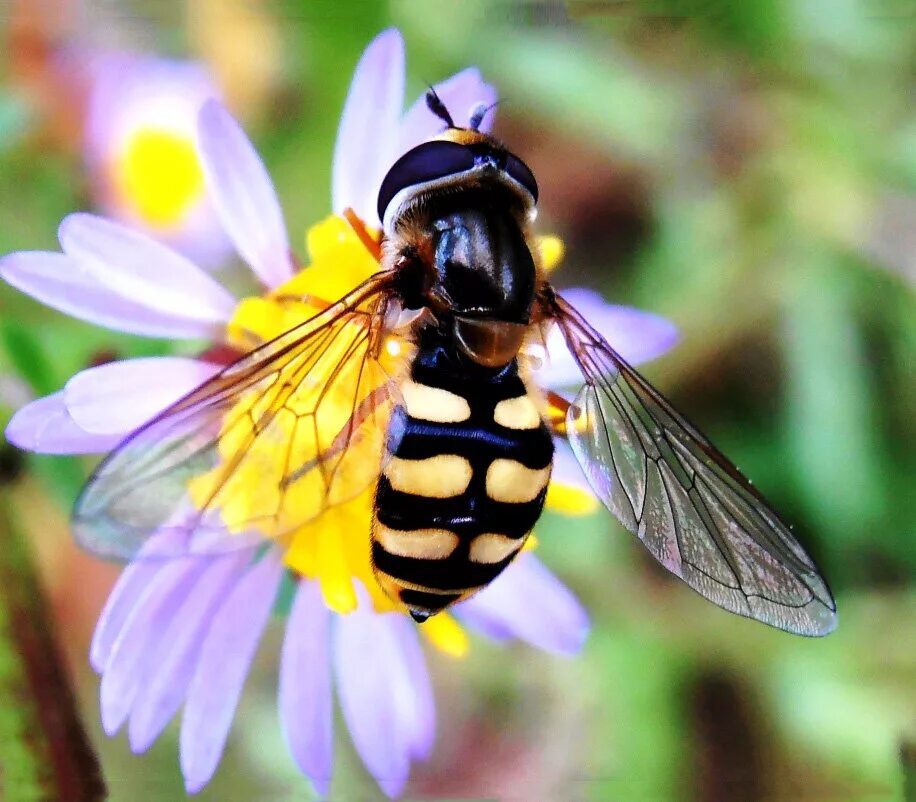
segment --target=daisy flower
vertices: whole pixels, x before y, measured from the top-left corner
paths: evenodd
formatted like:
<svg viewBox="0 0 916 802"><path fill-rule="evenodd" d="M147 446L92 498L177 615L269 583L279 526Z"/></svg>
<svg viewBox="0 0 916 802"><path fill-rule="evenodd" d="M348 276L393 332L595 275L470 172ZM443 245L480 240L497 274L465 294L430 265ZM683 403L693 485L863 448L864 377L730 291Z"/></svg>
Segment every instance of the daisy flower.
<svg viewBox="0 0 916 802"><path fill-rule="evenodd" d="M198 110L207 99L220 97L220 92L206 68L200 63L126 53L114 53L96 57L90 65L90 76L84 135L84 158L95 200L105 214L168 243L206 267L218 266L230 253L231 247L206 191L202 167L195 144Z"/></svg>
<svg viewBox="0 0 916 802"><path fill-rule="evenodd" d="M497 640L516 638L555 654L575 654L585 639L589 622L577 599L529 552L523 553L492 585L462 604L418 627L384 595L372 576L367 546L372 499L368 490L300 528L290 542L202 558L151 559L175 532L155 534L119 578L99 619L90 652L91 664L101 676L101 720L109 735L126 726L133 751L144 752L181 708L180 763L189 793L202 789L216 770L251 661L283 586L293 589L279 669L279 710L283 732L294 760L322 795L327 793L332 772L334 691L355 748L386 794L401 793L413 762L429 755L435 735L435 708L419 633L435 648L458 657L469 648L465 626ZM339 297L379 267L342 211L351 207L369 227L377 225L374 200L384 170L402 151L437 133L441 124L419 101L403 114L404 48L397 30L377 36L359 62L344 109L334 156L333 215L307 231L307 267L293 261L277 195L262 163L239 125L215 100L204 104L198 119L197 147L208 194L230 240L264 290L241 301L186 257L145 235L115 222L84 214L70 215L60 226L61 253L19 252L0 259L0 274L11 285L66 313L116 330L157 337L208 339L214 347L197 358L169 357L130 359L84 370L72 377L60 391L26 405L11 419L6 437L24 449L61 454L97 453L110 449L141 424L215 373L225 362L218 353L236 353L274 337L313 314L309 304ZM676 335L671 324L656 316L610 305L583 290L574 300L631 360L648 359L670 348ZM470 68L435 87L460 121L472 107L495 100L495 90ZM580 479L578 488L557 483L556 507L581 513L595 506ZM563 384L572 380L564 347L550 342L551 360L542 377ZM558 260L558 243L546 239L540 244L546 261ZM559 452L558 478L570 455Z"/></svg>

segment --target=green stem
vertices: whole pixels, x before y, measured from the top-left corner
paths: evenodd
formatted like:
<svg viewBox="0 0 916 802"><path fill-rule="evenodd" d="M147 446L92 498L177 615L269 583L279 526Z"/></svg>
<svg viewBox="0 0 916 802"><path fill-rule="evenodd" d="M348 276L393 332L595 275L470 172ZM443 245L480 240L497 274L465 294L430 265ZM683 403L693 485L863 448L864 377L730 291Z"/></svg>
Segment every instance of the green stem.
<svg viewBox="0 0 916 802"><path fill-rule="evenodd" d="M5 800L63 799L75 802L91 802L105 798L106 791L98 762L82 726L67 674L54 639L49 612L24 543L12 524L7 494L0 489L0 796Z"/></svg>

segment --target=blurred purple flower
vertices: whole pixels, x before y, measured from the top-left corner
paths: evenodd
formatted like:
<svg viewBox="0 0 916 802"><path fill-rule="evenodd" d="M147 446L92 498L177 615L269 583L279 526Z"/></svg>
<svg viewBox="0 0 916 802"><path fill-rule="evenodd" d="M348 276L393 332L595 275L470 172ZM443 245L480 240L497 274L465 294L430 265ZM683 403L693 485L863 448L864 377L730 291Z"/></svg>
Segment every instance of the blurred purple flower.
<svg viewBox="0 0 916 802"><path fill-rule="evenodd" d="M85 159L97 205L109 216L161 239L206 267L218 266L230 253L229 242L207 196L194 142L198 111L204 102L221 94L203 64L134 54L117 53L98 56L92 63L84 142Z"/></svg>
<svg viewBox="0 0 916 802"><path fill-rule="evenodd" d="M100 618L91 649L91 664L101 675L101 721L110 735L127 723L131 748L145 752L182 705L181 765L188 791L194 793L208 783L219 762L244 681L284 576L296 581L280 666L279 703L283 729L293 758L321 793L327 793L332 763L332 683L358 753L387 795L400 794L413 761L430 754L435 730L435 709L416 627L400 613L377 612L361 587L357 610L344 616L331 613L322 598L318 582L291 573L278 549L260 555L255 549L206 559L135 559L121 575ZM62 221L59 237L63 253L19 251L0 260L0 277L48 306L108 328L147 336L220 341L239 301L192 261L146 235L95 215L75 214ZM7 426L7 439L25 449L63 455L108 451L143 422L212 375L220 367L204 358L153 357L116 362L78 372L61 391L23 406ZM334 164L334 209L352 207L372 222L383 145L386 159L437 131L441 124L418 101L402 119L403 43L397 31L386 31L370 45L355 74L341 124ZM281 209L267 171L237 122L212 99L200 111L196 145L212 205L235 249L266 288L274 289L295 275ZM575 653L585 640L589 621L579 602L531 553L522 554L494 583L455 611L465 623L496 639L518 638L555 654ZM672 328L657 317L603 304L596 295L583 295L575 299L603 331L626 333L623 355L635 361L661 352L672 343ZM494 90L471 68L436 87L456 110L494 99ZM554 361L572 358L559 347ZM156 551L156 538L149 539L147 552ZM364 135L371 117L374 137ZM558 456L558 469L570 459Z"/></svg>

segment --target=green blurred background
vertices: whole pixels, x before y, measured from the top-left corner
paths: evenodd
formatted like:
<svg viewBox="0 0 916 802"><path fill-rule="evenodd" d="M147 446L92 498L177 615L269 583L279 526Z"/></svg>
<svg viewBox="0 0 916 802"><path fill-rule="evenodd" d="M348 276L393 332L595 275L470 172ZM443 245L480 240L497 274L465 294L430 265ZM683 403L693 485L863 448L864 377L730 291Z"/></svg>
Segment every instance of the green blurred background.
<svg viewBox="0 0 916 802"><path fill-rule="evenodd" d="M253 2L81 2L3 3L0 114L0 250L56 248L56 226L66 212L92 207L79 154L80 108L54 84L55 55L73 48L123 48L207 61L275 178L297 249L306 228L329 211L330 154L351 71L364 46L381 29L396 24L407 38L409 98L465 65L477 64L502 95L496 132L532 165L542 188L540 230L563 236L568 253L557 283L591 285L615 301L662 313L678 323L684 338L670 355L648 367L646 374L740 466L783 512L830 580L839 604L840 628L824 641L792 637L720 612L654 566L631 536L603 513L575 521L548 515L539 529L541 556L582 597L595 622L582 656L564 661L523 646L500 647L477 640L465 661L430 655L441 724L433 757L414 771L407 798L629 799L638 800L902 799L916 740L916 454L913 422L916 411L916 5L902 0L657 0L653 2ZM124 737L105 739L98 724L97 681L85 658L94 620L117 571L75 551L67 533L66 514L90 464L84 460L16 455L3 453L5 519L33 548L63 651L113 799L182 799L175 728L144 757L132 757ZM169 345L105 332L42 307L5 286L0 287L0 374L23 377L31 393L47 394L101 354L165 353ZM283 746L275 709L279 625L265 637L220 770L200 799L304 799L310 794ZM333 797L348 800L381 798L340 728ZM23 388L12 385L0 412L4 424Z"/></svg>

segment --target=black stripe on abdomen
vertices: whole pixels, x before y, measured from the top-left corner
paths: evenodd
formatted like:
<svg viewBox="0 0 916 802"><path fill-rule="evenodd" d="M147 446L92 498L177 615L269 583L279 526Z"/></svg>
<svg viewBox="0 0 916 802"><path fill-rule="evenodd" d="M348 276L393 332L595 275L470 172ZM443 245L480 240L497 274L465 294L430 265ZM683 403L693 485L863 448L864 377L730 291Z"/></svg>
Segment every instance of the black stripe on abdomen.
<svg viewBox="0 0 916 802"><path fill-rule="evenodd" d="M372 552L377 577L386 591L411 607L434 613L493 580L515 557L542 512L553 453L552 439L527 393L514 362L499 371L456 365L441 342L427 351L420 348L409 383L404 385L404 403L393 412L388 437L389 459L377 484Z"/></svg>
<svg viewBox="0 0 916 802"><path fill-rule="evenodd" d="M540 432L535 430L517 431L502 429L495 431L496 425L485 420L466 426L411 419L407 418L402 407L394 414L405 416L403 432L391 452L408 459L423 459L440 454L459 454L480 465L499 457L513 457L528 468L542 468L550 464L553 456L553 446L549 436L545 439Z"/></svg>
<svg viewBox="0 0 916 802"><path fill-rule="evenodd" d="M490 582L510 563L514 556L510 556L499 562L490 564L473 562L469 558L466 547L461 554L461 546L448 558L441 560L407 558L390 554L376 541L373 545L372 554L374 563L377 569L392 577L411 585L419 586L436 591L463 591L480 587Z"/></svg>
<svg viewBox="0 0 916 802"><path fill-rule="evenodd" d="M405 588L400 591L400 600L408 606L414 609L422 609L435 611L440 610L449 605L457 601L461 598L461 594L440 594L417 590L409 588Z"/></svg>
<svg viewBox="0 0 916 802"><path fill-rule="evenodd" d="M396 530L412 530L428 528L444 528L456 533L461 539L470 539L483 531L480 524L486 524L486 531L503 533L511 537L523 537L531 531L541 514L546 494L546 486L531 502L513 503L497 502L483 496L473 477L467 494L448 499L432 498L397 491L391 488L389 480L384 475L379 478L377 498L384 499L384 504L378 504L376 513L378 521Z"/></svg>

